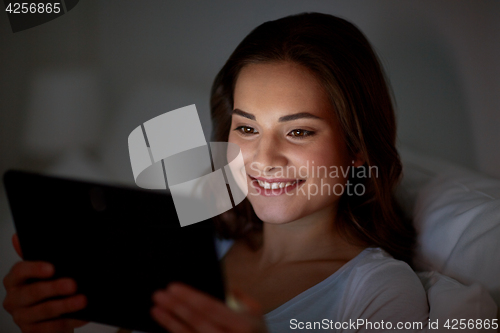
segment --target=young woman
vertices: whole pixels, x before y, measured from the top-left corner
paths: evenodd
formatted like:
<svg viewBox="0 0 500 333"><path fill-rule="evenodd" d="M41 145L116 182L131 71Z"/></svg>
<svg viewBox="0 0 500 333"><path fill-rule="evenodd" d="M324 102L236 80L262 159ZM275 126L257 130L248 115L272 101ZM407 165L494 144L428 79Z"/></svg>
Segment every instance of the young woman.
<svg viewBox="0 0 500 333"><path fill-rule="evenodd" d="M409 329L416 331L426 326L428 314L426 294L419 280L410 267L415 232L410 222L404 219L393 197L393 190L401 175L401 164L395 146L396 130L394 113L388 88L380 65L368 41L356 27L342 19L323 14L312 13L292 16L262 24L249 34L239 45L216 77L212 90L211 105L215 141L226 141L237 144L241 148L245 164L245 175L249 190L247 199L234 209L218 217L217 223L221 236L233 240L222 260L228 287L241 305L236 309L185 285L173 284L153 295L152 317L171 332L287 332L295 329L351 331ZM73 281L63 280L25 284L28 278L52 276L53 268L43 263L24 262L15 266L4 281L8 295L4 305L25 332L64 332L84 323L55 318L61 314L77 310L85 306L85 298L78 295L55 301L42 301L54 295L72 295L76 289Z"/></svg>

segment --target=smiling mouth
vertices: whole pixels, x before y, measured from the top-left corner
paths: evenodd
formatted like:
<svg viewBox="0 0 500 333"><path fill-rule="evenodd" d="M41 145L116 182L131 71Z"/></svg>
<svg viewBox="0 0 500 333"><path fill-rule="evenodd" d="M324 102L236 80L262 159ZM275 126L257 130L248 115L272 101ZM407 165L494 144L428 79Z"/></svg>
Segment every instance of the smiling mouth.
<svg viewBox="0 0 500 333"><path fill-rule="evenodd" d="M255 178L249 175L251 182L254 187L259 187L265 190L282 190L279 192L285 191L289 189L294 188L299 185L307 180L299 179L291 180L293 179L288 179L281 181L274 179L268 181L260 179Z"/></svg>
<svg viewBox="0 0 500 333"><path fill-rule="evenodd" d="M269 183L265 181L257 180L258 184L265 189L274 189L283 188L294 185L296 182L297 184L297 180L296 180L292 182L275 182Z"/></svg>

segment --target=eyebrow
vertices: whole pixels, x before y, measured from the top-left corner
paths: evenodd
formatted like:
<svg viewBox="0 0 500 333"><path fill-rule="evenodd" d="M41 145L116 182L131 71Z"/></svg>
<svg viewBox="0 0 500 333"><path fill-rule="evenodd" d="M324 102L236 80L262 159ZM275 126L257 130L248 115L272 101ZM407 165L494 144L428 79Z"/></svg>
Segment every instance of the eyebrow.
<svg viewBox="0 0 500 333"><path fill-rule="evenodd" d="M321 118L317 116L307 112L299 112L301 113L297 113L280 117L278 120L280 122L292 121L293 120L305 118L314 119L321 119ZM256 118L253 114L243 111L239 109L234 109L232 113L255 121L257 119Z"/></svg>

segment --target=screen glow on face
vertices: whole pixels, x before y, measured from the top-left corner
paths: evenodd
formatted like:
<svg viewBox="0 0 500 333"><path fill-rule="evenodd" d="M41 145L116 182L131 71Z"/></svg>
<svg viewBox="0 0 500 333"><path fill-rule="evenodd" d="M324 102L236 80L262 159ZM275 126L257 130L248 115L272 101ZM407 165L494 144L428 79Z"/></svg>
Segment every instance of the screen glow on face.
<svg viewBox="0 0 500 333"><path fill-rule="evenodd" d="M329 172L315 172L315 170L331 170L331 167L346 168L358 165L360 161L354 160L345 144L331 104L325 91L313 74L303 66L288 62L246 65L241 71L236 82L234 94L234 106L228 142L237 143L243 154L248 185L248 197L258 217L268 223L287 223L324 210L333 210L340 196L338 191L333 192L331 188L345 185L348 176L341 173L334 176ZM331 190L321 192L329 186Z"/></svg>

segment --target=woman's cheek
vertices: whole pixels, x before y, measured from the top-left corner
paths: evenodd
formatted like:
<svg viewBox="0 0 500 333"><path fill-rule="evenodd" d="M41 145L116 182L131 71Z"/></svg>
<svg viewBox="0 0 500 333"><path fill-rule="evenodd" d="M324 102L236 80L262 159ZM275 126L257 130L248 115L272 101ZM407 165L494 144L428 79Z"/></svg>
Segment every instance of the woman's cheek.
<svg viewBox="0 0 500 333"><path fill-rule="evenodd" d="M252 147L249 143L243 142L239 142L237 143L241 150L244 162L247 169L247 173L251 173L250 169L249 168L253 161L253 151Z"/></svg>

